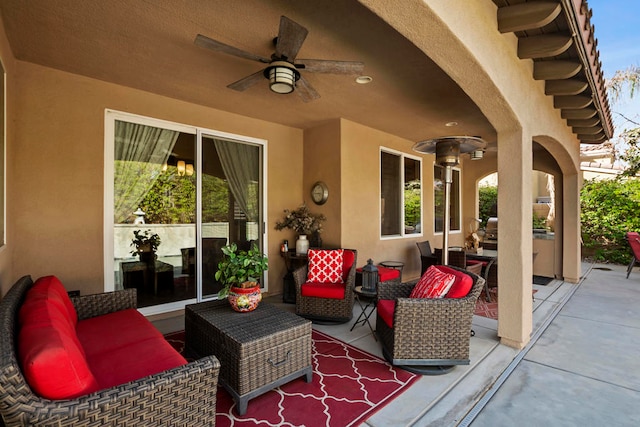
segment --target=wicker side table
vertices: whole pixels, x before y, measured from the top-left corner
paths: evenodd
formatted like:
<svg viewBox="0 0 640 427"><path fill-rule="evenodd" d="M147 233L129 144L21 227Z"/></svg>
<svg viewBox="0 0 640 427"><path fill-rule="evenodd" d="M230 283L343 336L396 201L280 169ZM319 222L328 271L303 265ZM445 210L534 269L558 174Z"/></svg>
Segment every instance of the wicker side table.
<svg viewBox="0 0 640 427"><path fill-rule="evenodd" d="M237 405L237 412L241 415L245 415L249 400L298 377L305 376L306 382L312 382L311 345L311 322L292 313L281 310L263 301L256 310L246 313L240 313L233 311L226 300L221 300L189 305L185 309L185 345L187 351L197 356L216 355L221 364L219 382L229 391Z"/></svg>

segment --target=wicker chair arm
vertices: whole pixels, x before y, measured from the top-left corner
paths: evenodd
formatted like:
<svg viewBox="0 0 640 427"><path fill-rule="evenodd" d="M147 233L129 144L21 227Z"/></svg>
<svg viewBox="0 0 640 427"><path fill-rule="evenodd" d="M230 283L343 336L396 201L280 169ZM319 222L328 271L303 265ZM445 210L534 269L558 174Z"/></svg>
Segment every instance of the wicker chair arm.
<svg viewBox="0 0 640 427"><path fill-rule="evenodd" d="M69 425L80 426L118 426L122 425L133 426L166 425L170 421L172 425L215 425L216 394L220 365L216 356L208 356L189 363L185 365L115 387L103 390L71 400L53 401L39 398L26 389L13 391L22 395L11 408L5 408L3 415L8 426L16 425L49 426Z"/></svg>
<svg viewBox="0 0 640 427"><path fill-rule="evenodd" d="M137 308L137 294L135 288L131 288L117 291L73 297L71 299L74 305L78 315L78 319L81 320L122 310L132 308Z"/></svg>
<svg viewBox="0 0 640 427"><path fill-rule="evenodd" d="M293 271L293 273L292 273L296 287L299 287L307 281L308 271L308 266L305 265L300 267Z"/></svg>
<svg viewBox="0 0 640 427"><path fill-rule="evenodd" d="M381 282L378 283L378 288L377 292L379 300L394 300L398 298L408 298L412 290L417 282L417 279L412 281L406 282L398 284L397 283Z"/></svg>

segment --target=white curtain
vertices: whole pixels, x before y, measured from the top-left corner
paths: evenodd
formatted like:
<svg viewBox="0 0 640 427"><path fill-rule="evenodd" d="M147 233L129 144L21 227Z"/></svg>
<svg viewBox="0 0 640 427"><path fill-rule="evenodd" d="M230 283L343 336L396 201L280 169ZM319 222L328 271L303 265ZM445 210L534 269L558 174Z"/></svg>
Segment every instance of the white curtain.
<svg viewBox="0 0 640 427"><path fill-rule="evenodd" d="M249 221L254 222L258 220L258 192L259 188L257 175L260 170L260 148L253 145L214 139L215 147L222 165L223 171L227 179L232 194Z"/></svg>
<svg viewBox="0 0 640 427"><path fill-rule="evenodd" d="M158 177L162 172L162 166L166 163L180 132L120 121L115 121L115 158L114 193L115 199L114 220L116 224L125 222L128 217L137 209L138 205Z"/></svg>

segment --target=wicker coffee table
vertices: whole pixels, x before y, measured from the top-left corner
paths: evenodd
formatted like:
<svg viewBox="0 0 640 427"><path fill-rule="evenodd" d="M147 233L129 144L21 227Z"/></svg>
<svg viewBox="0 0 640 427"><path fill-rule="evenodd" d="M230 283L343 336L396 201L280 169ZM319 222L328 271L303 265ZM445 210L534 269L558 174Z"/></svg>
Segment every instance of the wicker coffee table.
<svg viewBox="0 0 640 427"><path fill-rule="evenodd" d="M311 322L296 315L263 302L253 312L239 313L232 310L227 300L220 300L185 306L185 344L187 352L199 357L210 355L215 355L221 363L219 382L229 391L237 405L237 412L241 415L245 415L249 400L298 377L305 376L306 382L312 382L311 345Z"/></svg>

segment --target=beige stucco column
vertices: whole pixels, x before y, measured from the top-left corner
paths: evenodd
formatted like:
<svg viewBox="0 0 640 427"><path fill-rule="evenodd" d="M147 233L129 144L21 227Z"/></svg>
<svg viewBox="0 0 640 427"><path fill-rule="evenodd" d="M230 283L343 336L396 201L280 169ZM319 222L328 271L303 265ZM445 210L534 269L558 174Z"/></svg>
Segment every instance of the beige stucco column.
<svg viewBox="0 0 640 427"><path fill-rule="evenodd" d="M499 233L498 238L498 287L499 291L498 308L498 334L503 344L517 348L522 348L528 343L532 329L532 245L531 222L532 215L531 198L532 163L532 139L529 133L520 129L498 132L498 178L500 185L498 200Z"/></svg>
<svg viewBox="0 0 640 427"><path fill-rule="evenodd" d="M579 198L581 183L581 179L579 174L574 173L570 175L565 175L563 181L563 226L562 230L563 236L563 274L564 280L568 282L577 283L581 275L581 246L580 241L581 237L580 218L580 198Z"/></svg>

